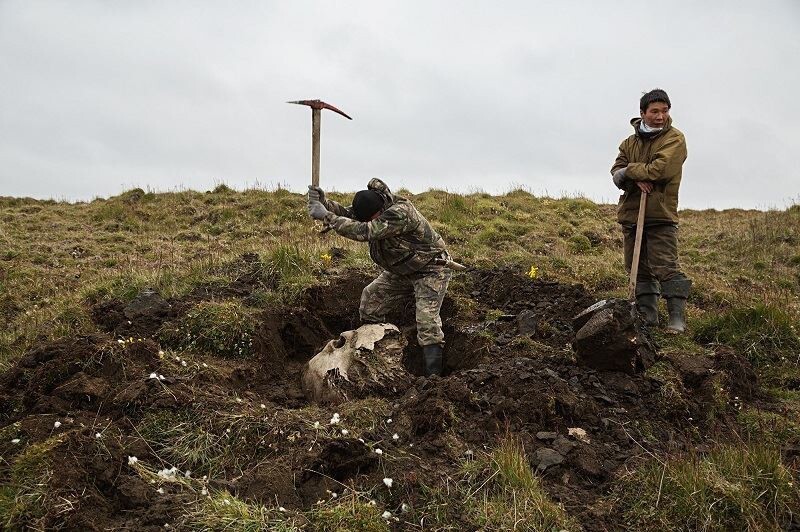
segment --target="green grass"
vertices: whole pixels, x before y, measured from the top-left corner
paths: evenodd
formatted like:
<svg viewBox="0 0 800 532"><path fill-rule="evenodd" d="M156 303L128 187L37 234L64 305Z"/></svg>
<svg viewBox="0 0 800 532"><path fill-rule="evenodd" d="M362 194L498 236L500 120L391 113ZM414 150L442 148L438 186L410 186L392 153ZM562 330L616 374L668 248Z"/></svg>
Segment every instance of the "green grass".
<svg viewBox="0 0 800 532"><path fill-rule="evenodd" d="M10 530L28 526L36 528L36 524L45 514L45 503L50 496L48 489L49 481L55 472L50 455L53 448L60 444L60 438L54 437L42 442L28 445L22 453L16 457L11 467L9 483L0 486L0 528Z"/></svg>
<svg viewBox="0 0 800 532"><path fill-rule="evenodd" d="M371 504L370 499L348 491L344 496L334 502L329 501L318 506L305 514L308 519L310 529L322 532L388 532L393 529L389 526L389 521L382 517L384 510L378 508L377 504ZM390 521L395 522L392 516Z"/></svg>
<svg viewBox="0 0 800 532"><path fill-rule="evenodd" d="M797 412L790 412L786 414L760 410L753 408L745 408L738 413L738 422L742 432L743 441L760 443L778 447L787 443L800 444L800 421L798 421Z"/></svg>
<svg viewBox="0 0 800 532"><path fill-rule="evenodd" d="M463 464L462 479L449 479L448 485L451 492L444 492L441 487L428 486L423 488L428 504L418 511L431 527L450 525L456 522L469 522L472 528L484 530L579 530L578 525L561 506L553 502L544 489L540 479L531 468L520 440L515 435L508 434L498 442L497 447L487 453L479 453Z"/></svg>
<svg viewBox="0 0 800 532"><path fill-rule="evenodd" d="M694 337L698 342L709 343L721 343L735 348L748 356L756 364L777 363L786 355L793 355L800 351L800 336L796 328L800 325L800 316L776 305L758 304L752 306L742 307L735 307L723 312L706 316L694 325Z"/></svg>
<svg viewBox="0 0 800 532"><path fill-rule="evenodd" d="M266 305L295 299L301 290L319 279L318 272L331 266L321 258L333 246L345 249L344 266L371 268L365 245L330 234L320 237L304 210L304 196L283 190L237 192L218 187L211 193L187 191L155 194L135 189L112 198L77 204L0 197L4 227L0 240L5 251L0 262L0 306L15 307L8 329L0 333L0 369L29 346L37 335L28 333L51 321L61 325L44 327L46 336L81 332L80 325L62 316L56 307L115 297L128 301L144 286L155 286L165 296L182 294L219 275L219 267L244 253L258 252L265 267L281 279L277 290L261 290L260 300ZM540 198L520 189L498 197L482 193L459 195L436 190L409 196L446 239L454 256L473 266L510 265L526 270L537 263L542 279L582 283L602 296L624 293L625 276L621 261L621 241L612 205L597 205L583 198ZM772 304L798 311L797 236L800 232L800 209L792 208L782 211L682 211L681 248L687 274L696 280L692 302L726 311L734 300L738 306ZM347 204L350 194L330 194L336 200Z"/></svg>
<svg viewBox="0 0 800 532"><path fill-rule="evenodd" d="M789 469L782 461L778 449L757 445L746 446L719 446L706 455L691 454L687 456L668 458L663 462L651 461L617 482L620 496L618 505L629 530L659 530L746 531L779 530L787 523L791 515L800 512L800 498L797 486L797 472Z"/></svg>
<svg viewBox="0 0 800 532"><path fill-rule="evenodd" d="M253 342L257 323L255 311L245 306L238 300L227 300L223 301L211 301L198 303L178 321L164 326L159 335L162 342L173 349L206 352L222 357L233 358L250 356L253 352Z"/></svg>
<svg viewBox="0 0 800 532"><path fill-rule="evenodd" d="M268 530L279 532L288 532L304 530L298 525L299 519L285 516L278 508L268 508L262 505L245 502L225 491L217 491L201 498L188 513L183 524L186 529L207 532L226 530L241 532L257 532Z"/></svg>

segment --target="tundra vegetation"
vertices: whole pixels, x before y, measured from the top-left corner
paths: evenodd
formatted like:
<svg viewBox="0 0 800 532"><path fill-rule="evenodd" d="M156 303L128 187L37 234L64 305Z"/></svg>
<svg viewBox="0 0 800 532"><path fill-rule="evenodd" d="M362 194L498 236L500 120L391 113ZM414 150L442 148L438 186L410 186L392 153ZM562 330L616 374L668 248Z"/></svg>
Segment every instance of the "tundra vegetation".
<svg viewBox="0 0 800 532"><path fill-rule="evenodd" d="M394 529L581 530L776 530L800 524L800 204L781 210L682 210L680 247L683 270L695 281L688 308L689 332L679 337L655 332L662 358L643 378L658 390L651 399L663 415L616 426L632 449L612 471L582 463L538 467L541 438L511 416L496 415L499 431L476 425L441 387L431 392L429 382L415 385L439 425L434 429L402 409L414 398L374 397L334 406L310 405L300 396L272 390L264 401L247 381L262 369L260 356L271 337L264 316L306 305L310 291L340 275L368 277L376 272L365 245L320 232L305 215L305 197L283 189L235 191L222 184L211 191L155 193L134 189L115 197L80 203L0 197L0 375L37 375L21 384L3 381L0 432L0 529L40 529L93 521L90 507L59 481L60 470L79 467L98 494L115 493L94 526L123 526L131 505L156 504L151 517L180 530L390 530ZM517 190L499 196L431 191L415 195L402 190L445 238L455 259L487 272L507 271L529 281L581 286L594 298L627 296L615 207L578 197L548 198ZM533 335L504 339L500 331L509 312L477 300L481 287L456 273L448 293L460 321L475 324L473 342L501 347L504 354L574 363L567 347L549 342L560 326L544 316ZM116 409L101 401L91 408L110 412L87 419L61 405L51 413L25 398L64 389L63 375L38 370L39 353L78 342L89 346L79 368L99 390L106 375L91 368L112 367L126 388L114 396L130 398ZM103 312L124 308L147 288L177 309L147 334L123 334L104 326ZM539 431L565 431L569 420L557 395L544 401ZM717 360L700 385L693 381L690 360ZM585 505L568 494L572 476L584 481ZM142 400L129 376L137 370L154 400ZM283 329L276 333L289 347L312 343ZM343 308L326 322L346 325L357 309ZM121 473L148 494L134 497L135 488L119 488ZM259 483L241 484L252 477L269 486L271 497L260 497ZM360 438L364 455L341 449ZM88 462L114 464L110 477ZM662 445L663 434L672 434L680 444ZM252 473L267 462L271 469L264 477ZM344 474L334 464L348 462L355 469ZM345 203L350 195L331 193L330 198ZM329 472L309 471L325 462ZM86 511L85 521L69 520ZM585 444L572 436L571 447ZM289 488L274 488L287 478ZM302 495L292 490L305 482Z"/></svg>

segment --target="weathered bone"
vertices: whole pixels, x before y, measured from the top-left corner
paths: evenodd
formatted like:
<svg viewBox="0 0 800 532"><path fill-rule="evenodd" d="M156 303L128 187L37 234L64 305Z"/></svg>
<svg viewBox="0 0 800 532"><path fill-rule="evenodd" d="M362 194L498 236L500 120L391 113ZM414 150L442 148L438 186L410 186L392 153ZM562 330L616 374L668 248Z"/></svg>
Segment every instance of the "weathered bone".
<svg viewBox="0 0 800 532"><path fill-rule="evenodd" d="M316 355L307 364L302 375L302 385L307 398L312 402L336 404L350 400L376 395L386 396L401 393L407 389L414 377L402 366L402 354L407 342L396 326L389 324L369 324L350 331L343 332L338 339L332 340Z"/></svg>

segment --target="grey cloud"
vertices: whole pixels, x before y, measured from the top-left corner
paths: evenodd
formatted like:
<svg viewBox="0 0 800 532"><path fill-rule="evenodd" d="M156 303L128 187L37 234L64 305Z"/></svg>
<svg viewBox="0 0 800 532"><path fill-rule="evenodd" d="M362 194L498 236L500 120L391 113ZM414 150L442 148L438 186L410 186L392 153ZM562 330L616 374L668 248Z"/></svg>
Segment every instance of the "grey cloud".
<svg viewBox="0 0 800 532"><path fill-rule="evenodd" d="M360 189L371 176L383 176L396 188L502 192L520 184L536 192L584 194L597 200L614 200L608 170L620 141L628 135L640 92L659 85L671 92L675 124L686 133L689 150L681 201L685 207L779 207L798 196L795 148L800 142L800 114L794 101L800 78L800 40L795 29L800 18L797 2L676 2L652 11L637 2L357 2L342 4L319 2L152 2L118 3L79 1L68 3L0 1L0 131L0 194L79 199L111 195L131 186L208 188L221 179L233 186L281 183L302 191L310 173L310 111L283 103L291 99L322 97L355 116L352 123L330 113L323 114L322 186L344 190Z"/></svg>

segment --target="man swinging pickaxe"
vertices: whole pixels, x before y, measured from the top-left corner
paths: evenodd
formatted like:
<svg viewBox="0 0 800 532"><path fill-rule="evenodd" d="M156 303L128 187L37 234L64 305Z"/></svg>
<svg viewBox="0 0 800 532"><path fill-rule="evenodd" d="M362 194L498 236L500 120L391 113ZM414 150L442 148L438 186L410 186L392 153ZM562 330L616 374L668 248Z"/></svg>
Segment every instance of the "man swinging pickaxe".
<svg viewBox="0 0 800 532"><path fill-rule="evenodd" d="M320 100L302 100L286 102L289 103L309 106L312 110L312 186L319 187L320 146L321 114L321 109L329 109L351 120L352 118L337 108Z"/></svg>

